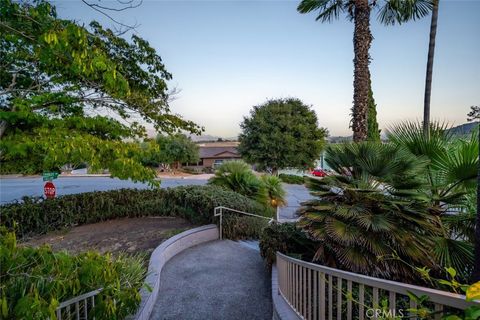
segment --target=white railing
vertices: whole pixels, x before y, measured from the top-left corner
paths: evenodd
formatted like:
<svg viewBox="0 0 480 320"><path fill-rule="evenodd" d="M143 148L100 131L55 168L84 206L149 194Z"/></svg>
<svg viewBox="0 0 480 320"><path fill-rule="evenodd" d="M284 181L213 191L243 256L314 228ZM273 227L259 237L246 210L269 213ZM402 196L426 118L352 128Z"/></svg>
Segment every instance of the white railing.
<svg viewBox="0 0 480 320"><path fill-rule="evenodd" d="M414 310L418 308L416 299L410 299L408 292L412 293L419 297L428 295L427 307L434 312L434 319L441 319L444 313L449 312L461 311L477 303L465 301L465 296L438 290L371 277L314 264L292 258L278 252L276 258L279 293L296 313L303 319L314 320L351 319L392 319L396 316L402 318L417 319L418 315Z"/></svg>
<svg viewBox="0 0 480 320"><path fill-rule="evenodd" d="M263 216L250 213L241 211L234 209L222 206L219 206L214 208L214 217L219 217L219 238L223 240L223 225L222 227L223 221L223 214L226 212L232 212L244 215L260 218L268 220L269 222L270 223L274 221L273 218L270 218Z"/></svg>
<svg viewBox="0 0 480 320"><path fill-rule="evenodd" d="M95 296L99 294L103 289L98 289L81 295L60 303L56 311L56 316L57 320L88 320L92 319L95 320L95 317L92 313L95 306ZM91 314L89 318L89 313Z"/></svg>

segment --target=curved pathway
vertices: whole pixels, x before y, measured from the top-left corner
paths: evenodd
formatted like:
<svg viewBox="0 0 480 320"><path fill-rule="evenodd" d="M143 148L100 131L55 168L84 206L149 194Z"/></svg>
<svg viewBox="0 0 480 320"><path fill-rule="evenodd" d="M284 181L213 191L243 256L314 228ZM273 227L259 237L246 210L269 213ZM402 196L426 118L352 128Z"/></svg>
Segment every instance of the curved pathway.
<svg viewBox="0 0 480 320"><path fill-rule="evenodd" d="M159 296L150 319L183 319L187 320L194 319L204 320L209 319L227 320L232 319L272 319L271 290L270 276L258 251L243 244L227 240L222 241L218 240L190 248L174 257L167 263L162 271Z"/></svg>

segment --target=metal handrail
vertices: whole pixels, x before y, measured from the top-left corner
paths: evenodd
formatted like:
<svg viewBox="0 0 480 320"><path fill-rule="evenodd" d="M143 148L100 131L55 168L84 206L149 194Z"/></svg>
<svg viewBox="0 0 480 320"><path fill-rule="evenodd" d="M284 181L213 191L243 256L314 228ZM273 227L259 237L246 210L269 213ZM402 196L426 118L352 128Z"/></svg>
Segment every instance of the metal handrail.
<svg viewBox="0 0 480 320"><path fill-rule="evenodd" d="M381 291L388 295L388 309L395 312L399 295L408 300L411 310L416 308L416 301L410 299L407 293L412 292L417 296L425 295L429 297L429 302L433 304L437 313L435 319L439 318L445 307L463 310L473 305L478 305L479 301L466 301L465 296L435 289L388 280L372 277L328 267L296 259L277 252L277 261L279 292L296 313L304 319L326 319L326 314L330 320L337 312L337 318L352 319L353 303L351 299L351 292L353 287L358 288L358 314L360 319L365 319L365 308L364 304L367 288L371 288L373 299L373 308L379 304ZM345 296L347 306L346 310L342 308L342 300ZM411 313L410 318L416 319L415 315ZM331 303L336 300L336 307ZM347 292L343 292L346 287Z"/></svg>
<svg viewBox="0 0 480 320"><path fill-rule="evenodd" d="M56 316L57 320L62 320L62 315L65 314L67 315L67 319L72 319L72 313L71 306L74 305L73 315L75 319L88 319L88 305L90 304L92 310L95 306L95 296L99 294L104 288L100 288L89 292L75 297L71 299L64 301L60 303L56 310ZM95 320L95 317L91 318Z"/></svg>
<svg viewBox="0 0 480 320"><path fill-rule="evenodd" d="M220 221L219 222L219 237L222 241L223 237L223 225L222 227L223 219L223 214L224 210L232 212L238 213L249 216L265 219L269 221L270 224L272 221L273 223L274 219L259 215L246 212L223 206L219 206L214 208L214 217L219 217Z"/></svg>

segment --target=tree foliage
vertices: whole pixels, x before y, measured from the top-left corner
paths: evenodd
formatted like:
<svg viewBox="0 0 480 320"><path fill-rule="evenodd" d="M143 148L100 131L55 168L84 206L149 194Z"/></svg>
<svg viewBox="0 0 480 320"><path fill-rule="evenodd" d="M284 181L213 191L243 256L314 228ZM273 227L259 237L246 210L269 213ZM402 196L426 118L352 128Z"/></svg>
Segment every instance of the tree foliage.
<svg viewBox="0 0 480 320"><path fill-rule="evenodd" d="M142 150L134 140L145 136L145 123L151 124L159 131L171 133L181 129L198 133L201 129L193 123L171 113L168 103L169 97L167 82L171 78L160 57L148 42L136 35L127 40L116 35L96 22L92 22L87 28L73 21L58 18L54 7L46 1L16 3L10 0L0 0L0 54L2 58L0 64L0 135L2 139L0 145L2 163L26 162L34 165L34 171L57 168L67 163L86 162L94 168L108 168L114 176L146 181L154 178L153 170L143 167L140 162Z"/></svg>
<svg viewBox="0 0 480 320"><path fill-rule="evenodd" d="M470 122L472 121L476 121L480 120L480 107L478 106L470 106L471 109L467 115L468 116L467 120Z"/></svg>
<svg viewBox="0 0 480 320"><path fill-rule="evenodd" d="M143 149L146 151L147 155L143 158L143 162L145 165L156 166L162 165L167 167L174 166L174 170L178 168L179 164L186 163L196 163L199 159L199 148L191 139L183 134L180 133L172 135L158 135L154 141L147 141L142 144Z"/></svg>
<svg viewBox="0 0 480 320"><path fill-rule="evenodd" d="M374 99L373 95L373 91L370 85L369 94L368 104L367 123L367 140L370 141L377 141L377 142L381 140L380 135L380 131L377 120L377 112L376 108L377 106Z"/></svg>
<svg viewBox="0 0 480 320"><path fill-rule="evenodd" d="M240 144L238 149L244 159L251 164L258 165L260 169L271 169L275 174L278 169L289 167L304 168L313 167L314 161L318 159L325 144L325 139L327 135L327 130L318 126L317 116L313 110L297 98L270 100L261 105L254 106L249 117L245 117L241 125L242 131L239 137Z"/></svg>

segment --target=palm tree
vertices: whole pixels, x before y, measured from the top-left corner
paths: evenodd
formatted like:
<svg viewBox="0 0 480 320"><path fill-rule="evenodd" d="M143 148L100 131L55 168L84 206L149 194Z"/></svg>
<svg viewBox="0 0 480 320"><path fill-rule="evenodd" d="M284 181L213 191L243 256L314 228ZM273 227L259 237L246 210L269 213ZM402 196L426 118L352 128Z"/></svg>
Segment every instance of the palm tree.
<svg viewBox="0 0 480 320"><path fill-rule="evenodd" d="M414 282L417 277L404 262L418 266L425 266L433 269L436 264L429 251L433 244L433 240L441 231L438 221L428 213L428 204L422 199L415 199L416 189L422 185L422 180L417 178L426 165L426 161L420 161L400 147L390 144L366 142L344 144L328 147L326 161L336 173L321 179L308 179L307 186L315 198L303 204L299 211L300 217L298 224L312 239L318 241L318 248L314 259L328 266L385 278Z"/></svg>
<svg viewBox="0 0 480 320"><path fill-rule="evenodd" d="M436 216L444 231L442 235L436 238L433 252L438 263L444 267L454 267L463 278L467 278L474 265L473 245L474 241L474 212L475 192L477 185L479 158L479 147L478 132L473 132L471 137L461 138L453 136L446 126L438 123L429 123L429 136L424 135L422 123L405 122L394 126L387 134L389 141L403 148L416 157L427 161L427 165L422 175L425 181L425 186L418 190L418 196L423 198L430 203L429 214Z"/></svg>
<svg viewBox="0 0 480 320"><path fill-rule="evenodd" d="M434 54L435 46L436 35L438 15L438 10L439 0L434 0L432 11L432 14L430 30L429 45L427 64L426 75L426 79L424 101L424 107L423 130L425 135L429 136L430 120L430 109L431 89L433 69Z"/></svg>
<svg viewBox="0 0 480 320"><path fill-rule="evenodd" d="M477 174L477 192L476 199L477 203L476 210L475 237L476 239L480 239L480 165L479 163ZM471 281L476 282L480 281L480 241L479 240L475 241L475 246L474 257L475 255L474 269L471 276ZM470 122L473 121L477 122L477 129L475 129L480 131L479 121L480 119L480 106L471 106L471 111L467 114L468 118L466 119ZM480 157L480 147L479 149L479 159ZM478 136L480 140L480 132Z"/></svg>
<svg viewBox="0 0 480 320"><path fill-rule="evenodd" d="M209 179L208 183L226 188L246 196L263 204L267 202L267 195L265 187L261 181L254 174L249 165L242 161L227 161L217 168L213 177Z"/></svg>
<svg viewBox="0 0 480 320"><path fill-rule="evenodd" d="M352 121L353 139L355 142L362 141L367 139L367 121L368 99L370 84L370 74L369 67L370 59L369 50L371 45L372 37L370 29L370 14L372 9L376 9L379 11L378 18L381 23L388 25L405 22L409 20L414 20L422 17L428 14L432 6L432 0L411 0L407 1L389 0L380 1L376 0L302 0L297 9L301 13L308 13L314 11L318 11L318 15L316 19L324 22L339 18L341 13L346 13L348 17L354 22L354 34L353 38L354 46L354 99L352 111Z"/></svg>
<svg viewBox="0 0 480 320"><path fill-rule="evenodd" d="M275 209L277 212L277 220L278 218L278 211L279 207L286 205L286 192L283 187L282 180L278 176L266 174L266 175L261 176L261 181L266 191L267 197L268 205Z"/></svg>

